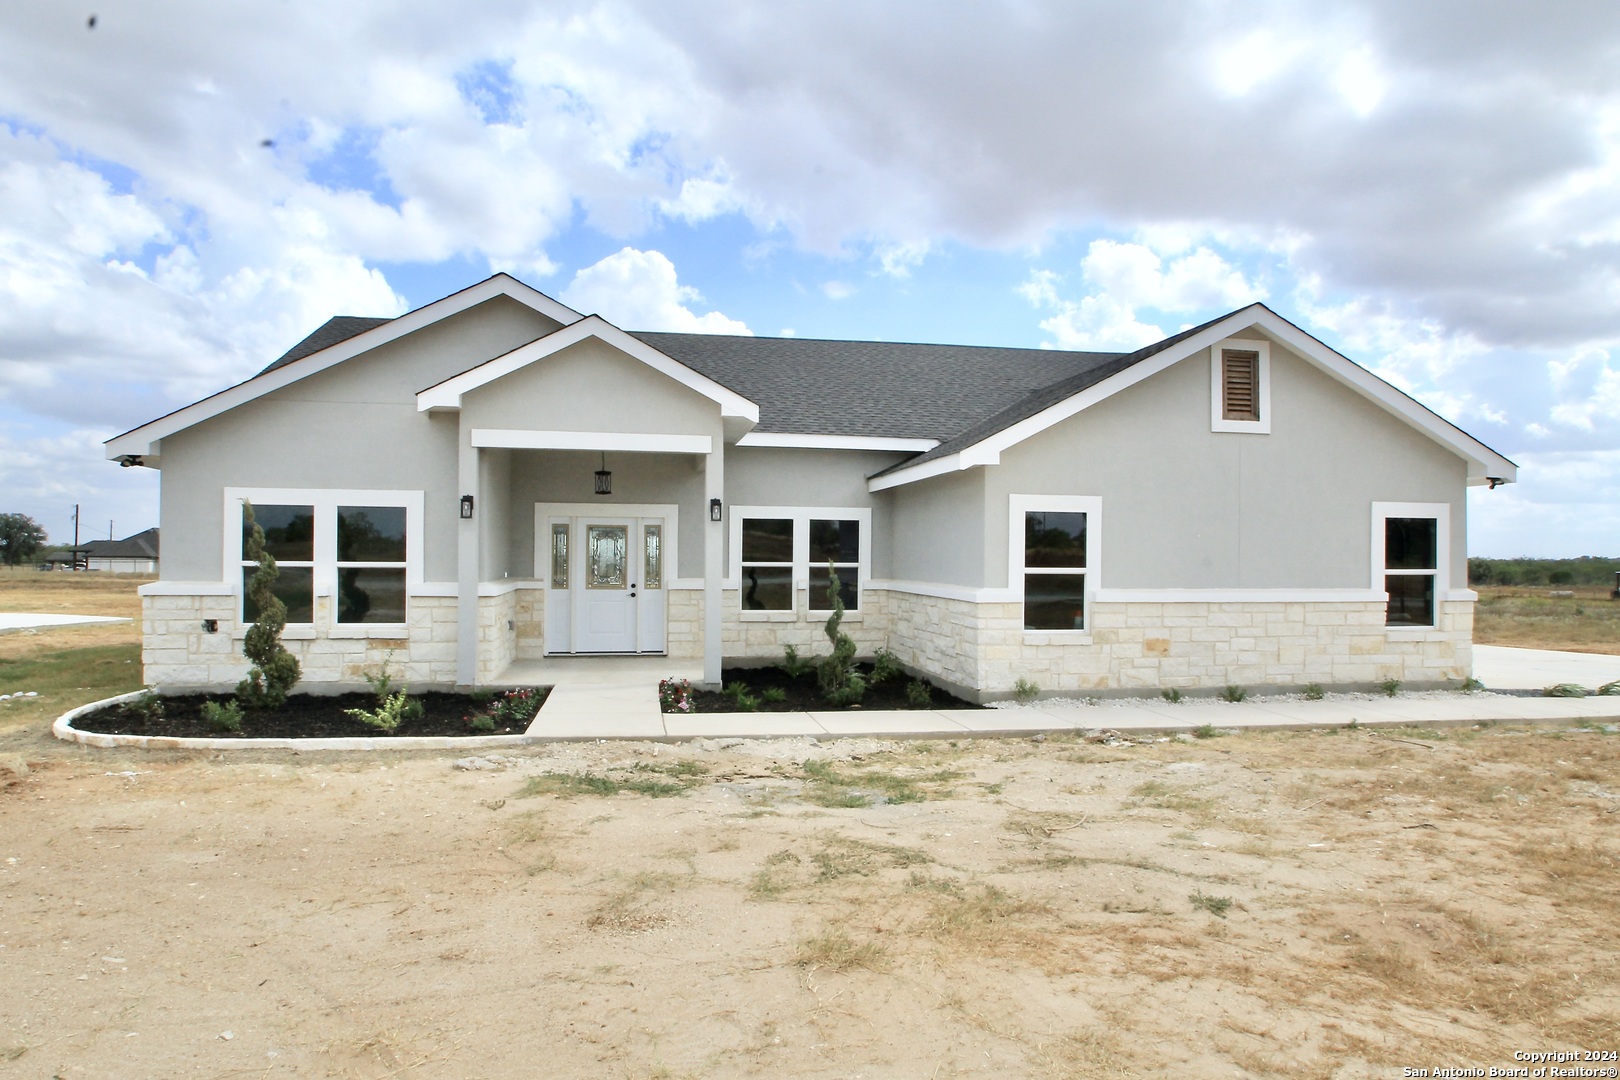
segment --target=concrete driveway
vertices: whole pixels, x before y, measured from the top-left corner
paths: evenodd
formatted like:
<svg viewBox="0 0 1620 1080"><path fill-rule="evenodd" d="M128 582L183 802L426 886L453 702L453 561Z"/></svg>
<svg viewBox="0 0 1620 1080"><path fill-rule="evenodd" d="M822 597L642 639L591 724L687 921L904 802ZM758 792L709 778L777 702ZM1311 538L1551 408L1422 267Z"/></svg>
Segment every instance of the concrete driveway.
<svg viewBox="0 0 1620 1080"><path fill-rule="evenodd" d="M1606 655L1481 645L1474 646L1474 675L1491 690L1540 689L1560 683L1575 683L1593 691L1605 683L1620 680L1620 655Z"/></svg>

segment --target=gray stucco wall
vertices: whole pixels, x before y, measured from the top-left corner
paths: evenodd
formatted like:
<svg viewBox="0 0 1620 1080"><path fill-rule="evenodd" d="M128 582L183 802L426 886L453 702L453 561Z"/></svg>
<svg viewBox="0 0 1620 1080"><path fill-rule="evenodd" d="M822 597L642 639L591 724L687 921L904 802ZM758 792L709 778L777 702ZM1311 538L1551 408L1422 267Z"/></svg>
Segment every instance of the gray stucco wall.
<svg viewBox="0 0 1620 1080"><path fill-rule="evenodd" d="M1452 587L1466 584L1466 464L1461 458L1273 341L1271 348L1271 434L1211 432L1209 353L1193 356L1003 453L1001 466L985 469L984 583L993 587L1007 585L1008 494L1094 494L1103 498L1103 588L1369 588L1371 505L1374 501L1449 503L1450 509Z"/></svg>
<svg viewBox="0 0 1620 1080"><path fill-rule="evenodd" d="M892 579L906 581L927 582L977 588L986 584L986 469L979 468L948 474L883 492L893 497L893 527L887 539ZM1005 522L1005 506L1000 519Z"/></svg>
<svg viewBox="0 0 1620 1080"><path fill-rule="evenodd" d="M164 580L219 580L224 487L291 487L425 490L424 575L430 581L455 581L457 417L418 413L414 393L556 329L558 324L509 298L499 297L163 439L161 509L165 535L161 573Z"/></svg>

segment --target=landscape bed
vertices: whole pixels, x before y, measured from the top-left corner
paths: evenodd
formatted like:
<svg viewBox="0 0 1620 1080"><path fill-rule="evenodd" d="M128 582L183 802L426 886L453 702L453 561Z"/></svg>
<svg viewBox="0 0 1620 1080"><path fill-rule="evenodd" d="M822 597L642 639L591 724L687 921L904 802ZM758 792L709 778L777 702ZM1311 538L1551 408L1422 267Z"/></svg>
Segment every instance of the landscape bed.
<svg viewBox="0 0 1620 1080"><path fill-rule="evenodd" d="M977 709L982 707L955 696L938 687L897 674L872 683L872 664L859 664L856 668L867 681L867 690L857 703L833 704L822 694L814 670L792 675L780 667L725 668L722 672L723 691L690 690L686 697L692 708L678 708L677 697L664 692L661 696L664 712L710 713L748 711L771 712L804 712L951 709Z"/></svg>
<svg viewBox="0 0 1620 1080"><path fill-rule="evenodd" d="M334 695L293 694L278 709L242 710L239 730L221 730L202 715L205 702L227 703L230 695L206 694L178 695L123 702L77 719L76 728L102 734L194 738L273 738L418 737L523 734L546 697L550 688L526 688L518 691L483 694L432 692L410 695L410 700L421 704L421 714L402 718L397 728L388 731L349 714L349 710L376 713L379 703L375 693L359 692ZM490 717L492 725L472 726L476 717ZM512 704L503 709L499 705L508 699Z"/></svg>

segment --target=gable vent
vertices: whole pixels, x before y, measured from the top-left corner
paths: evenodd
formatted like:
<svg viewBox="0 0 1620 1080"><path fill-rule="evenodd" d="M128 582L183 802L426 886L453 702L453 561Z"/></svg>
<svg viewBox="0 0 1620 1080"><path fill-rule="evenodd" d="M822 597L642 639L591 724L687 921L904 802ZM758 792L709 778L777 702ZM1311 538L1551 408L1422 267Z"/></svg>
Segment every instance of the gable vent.
<svg viewBox="0 0 1620 1080"><path fill-rule="evenodd" d="M1222 384L1223 418L1232 421L1259 421L1258 392L1259 352L1255 351L1222 349Z"/></svg>

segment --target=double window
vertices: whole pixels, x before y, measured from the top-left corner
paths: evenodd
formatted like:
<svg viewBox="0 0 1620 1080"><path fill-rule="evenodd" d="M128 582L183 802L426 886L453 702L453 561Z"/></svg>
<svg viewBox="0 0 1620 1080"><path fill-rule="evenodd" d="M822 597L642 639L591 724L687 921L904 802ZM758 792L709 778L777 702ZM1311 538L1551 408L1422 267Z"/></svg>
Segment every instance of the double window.
<svg viewBox="0 0 1620 1080"><path fill-rule="evenodd" d="M271 590L286 607L288 624L314 624L317 596L333 596L331 618L335 626L405 625L409 584L420 582L420 493L405 492L339 491L228 490L227 515L236 565L236 583L242 594L242 622L252 623L259 613L246 587L259 565L248 559L250 529L254 523L264 532L264 549L276 562L279 574Z"/></svg>
<svg viewBox="0 0 1620 1080"><path fill-rule="evenodd" d="M1009 583L1022 597L1024 630L1032 632L1088 632L1089 594L1096 589L1098 534L1101 499L1087 496L1011 496L1009 502Z"/></svg>
<svg viewBox="0 0 1620 1080"><path fill-rule="evenodd" d="M736 571L741 610L746 613L790 613L797 610L796 590L807 589L809 612L831 611L831 592L836 577L837 594L847 611L860 611L861 587L869 561L869 509L835 509L736 507L732 516L732 561Z"/></svg>
<svg viewBox="0 0 1620 1080"><path fill-rule="evenodd" d="M1386 627L1426 629L1438 626L1438 602L1443 598L1446 578L1444 566L1447 554L1449 507L1444 504L1414 504L1374 503L1373 538L1373 583L1387 594Z"/></svg>

